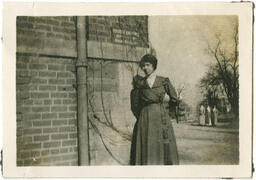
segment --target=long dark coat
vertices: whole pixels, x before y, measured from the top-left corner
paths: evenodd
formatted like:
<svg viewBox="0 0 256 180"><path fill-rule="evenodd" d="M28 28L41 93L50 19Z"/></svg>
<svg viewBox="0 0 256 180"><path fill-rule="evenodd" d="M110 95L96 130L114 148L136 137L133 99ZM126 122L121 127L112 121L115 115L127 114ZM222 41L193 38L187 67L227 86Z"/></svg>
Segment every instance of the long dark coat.
<svg viewBox="0 0 256 180"><path fill-rule="evenodd" d="M152 88L150 88L145 78L136 78L134 85L135 89L131 92L131 101L137 103L135 109L132 104L132 110L137 119L137 121L134 128L132 141L131 152L130 165L174 165L179 164L178 152L177 151L176 141L173 129L169 115L164 106L163 101L166 92L170 97L170 102L174 102L177 101L177 97L176 92L169 79L157 75Z"/></svg>

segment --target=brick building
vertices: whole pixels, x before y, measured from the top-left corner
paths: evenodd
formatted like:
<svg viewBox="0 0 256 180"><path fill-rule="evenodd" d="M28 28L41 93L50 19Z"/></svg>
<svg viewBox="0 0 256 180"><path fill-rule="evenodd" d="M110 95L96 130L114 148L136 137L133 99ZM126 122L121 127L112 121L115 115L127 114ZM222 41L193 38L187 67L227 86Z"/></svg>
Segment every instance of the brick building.
<svg viewBox="0 0 256 180"><path fill-rule="evenodd" d="M76 17L34 17L23 16L17 18L16 88L17 136L17 166L40 165L78 165L78 146L77 105L77 84L76 80L77 42ZM90 164L95 165L129 164L130 138L135 119L130 111L129 96L132 78L137 72L137 62L148 50L148 18L144 16L89 16L87 27L87 57L89 62L87 75L88 91L89 148Z"/></svg>

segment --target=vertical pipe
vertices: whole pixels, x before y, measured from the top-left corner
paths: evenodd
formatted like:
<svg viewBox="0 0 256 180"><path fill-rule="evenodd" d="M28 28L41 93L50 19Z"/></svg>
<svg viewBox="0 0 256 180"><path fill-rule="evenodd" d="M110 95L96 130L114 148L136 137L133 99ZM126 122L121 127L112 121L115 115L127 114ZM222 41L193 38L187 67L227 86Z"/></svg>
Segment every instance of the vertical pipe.
<svg viewBox="0 0 256 180"><path fill-rule="evenodd" d="M77 108L78 130L78 162L80 166L87 165L91 164L90 163L89 154L89 138L88 121L87 117L88 113L87 98L87 62L87 45L86 40L87 18L84 16L78 16L76 21L77 39L77 60L76 64L77 80Z"/></svg>

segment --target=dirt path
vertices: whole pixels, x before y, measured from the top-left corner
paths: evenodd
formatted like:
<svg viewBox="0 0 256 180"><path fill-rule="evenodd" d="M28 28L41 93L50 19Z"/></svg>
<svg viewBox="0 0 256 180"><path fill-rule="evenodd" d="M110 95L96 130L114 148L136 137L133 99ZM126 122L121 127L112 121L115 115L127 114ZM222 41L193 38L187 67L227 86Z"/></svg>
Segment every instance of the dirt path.
<svg viewBox="0 0 256 180"><path fill-rule="evenodd" d="M177 123L173 122L173 126L175 131L180 161L180 165L190 164L194 164L215 165L220 164L224 165L233 164L238 164L239 160L239 147L238 140L239 135L237 129L227 128L218 126L216 127L209 127L195 126L191 124L185 123L175 124Z"/></svg>

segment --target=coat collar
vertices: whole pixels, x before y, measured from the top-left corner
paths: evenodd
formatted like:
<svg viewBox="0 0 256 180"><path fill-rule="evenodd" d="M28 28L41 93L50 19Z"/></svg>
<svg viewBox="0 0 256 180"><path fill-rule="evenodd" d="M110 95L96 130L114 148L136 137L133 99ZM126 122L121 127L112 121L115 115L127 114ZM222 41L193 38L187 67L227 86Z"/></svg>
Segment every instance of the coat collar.
<svg viewBox="0 0 256 180"><path fill-rule="evenodd" d="M155 75L155 80L152 87L153 88L160 86L161 86L161 82L159 76L157 75ZM148 85L147 79L148 78L144 77L144 86L147 86L145 87L150 88L149 83Z"/></svg>
<svg viewBox="0 0 256 180"><path fill-rule="evenodd" d="M154 72L150 74L147 78L147 82L149 86L151 83L151 88L152 88L155 82L156 78L156 73L154 70Z"/></svg>

